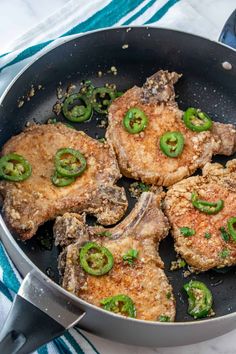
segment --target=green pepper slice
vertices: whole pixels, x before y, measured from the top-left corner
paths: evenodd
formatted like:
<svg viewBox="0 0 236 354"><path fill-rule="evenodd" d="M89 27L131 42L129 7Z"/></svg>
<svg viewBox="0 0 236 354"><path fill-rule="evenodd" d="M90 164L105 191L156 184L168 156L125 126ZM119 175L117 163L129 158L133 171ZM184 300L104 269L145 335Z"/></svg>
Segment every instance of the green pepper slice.
<svg viewBox="0 0 236 354"><path fill-rule="evenodd" d="M130 264L128 265L132 265L133 264L135 260L137 260L139 253L139 251L135 249L129 249L126 254L124 254L122 258L124 262Z"/></svg>
<svg viewBox="0 0 236 354"><path fill-rule="evenodd" d="M144 112L140 109L135 107L131 108L126 112L126 113L123 119L123 125L126 130L127 131L131 134L135 134L139 133L145 129L147 127L148 123L148 119Z"/></svg>
<svg viewBox="0 0 236 354"><path fill-rule="evenodd" d="M191 280L190 282L185 284L183 288L186 292L188 296L188 300L189 304L188 311L189 315L190 315L195 318L201 318L206 317L209 313L212 307L213 301L212 293L211 292L203 282Z"/></svg>
<svg viewBox="0 0 236 354"><path fill-rule="evenodd" d="M207 231L204 235L204 237L207 239L209 239L213 236L209 233Z"/></svg>
<svg viewBox="0 0 236 354"><path fill-rule="evenodd" d="M161 136L160 141L160 148L161 150L166 156L171 157L177 157L182 153L184 146L184 136L179 132L174 131L172 132L168 132Z"/></svg>
<svg viewBox="0 0 236 354"><path fill-rule="evenodd" d="M81 175L85 170L87 165L85 157L77 150L75 150L71 148L62 148L57 151L57 152L55 156L55 164L56 170L58 174L64 177L77 177Z"/></svg>
<svg viewBox="0 0 236 354"><path fill-rule="evenodd" d="M89 98L92 96L93 91L95 87L92 84L90 80L86 80L83 84L80 90L80 94Z"/></svg>
<svg viewBox="0 0 236 354"><path fill-rule="evenodd" d="M67 186L76 181L75 177L66 177L62 176L56 171L55 171L51 178L52 183L56 186L58 187L62 187Z"/></svg>
<svg viewBox="0 0 236 354"><path fill-rule="evenodd" d="M88 242L81 248L80 253L80 263L82 268L88 273L95 276L99 276L103 275L107 273L112 269L114 263L114 259L113 256L110 251L106 248L94 242Z"/></svg>
<svg viewBox="0 0 236 354"><path fill-rule="evenodd" d="M218 254L220 258L226 259L230 254L230 251L227 249L223 249L223 250L218 253L220 254Z"/></svg>
<svg viewBox="0 0 236 354"><path fill-rule="evenodd" d="M192 193L191 200L194 207L200 211L209 215L216 214L223 209L224 205L224 201L223 200L219 200L216 202L210 202L203 200L198 199L198 197L197 193Z"/></svg>
<svg viewBox="0 0 236 354"><path fill-rule="evenodd" d="M195 233L195 230L188 227L180 227L180 229L179 229L181 234L185 237L189 237L195 235L196 231Z"/></svg>
<svg viewBox="0 0 236 354"><path fill-rule="evenodd" d="M114 99L117 97L115 92L110 88L106 87L101 87L93 90L91 97L91 100L92 106L96 112L103 114L106 114L108 108Z"/></svg>
<svg viewBox="0 0 236 354"><path fill-rule="evenodd" d="M160 315L159 320L161 322L170 322L170 317L165 315Z"/></svg>
<svg viewBox="0 0 236 354"><path fill-rule="evenodd" d="M88 99L84 96L80 94L72 94L64 100L63 105L62 111L65 117L69 120L73 122L83 122L87 120L91 117L92 113L92 106ZM68 107L72 106L73 105L71 109Z"/></svg>
<svg viewBox="0 0 236 354"><path fill-rule="evenodd" d="M220 227L219 229L222 239L226 242L230 241L229 240L229 235L225 228L224 227Z"/></svg>
<svg viewBox="0 0 236 354"><path fill-rule="evenodd" d="M118 295L110 297L104 299L100 302L103 307L105 310L120 314L126 316L134 318L136 317L136 311L135 306L132 300L129 296L121 294Z"/></svg>
<svg viewBox="0 0 236 354"><path fill-rule="evenodd" d="M235 227L236 221L236 217L230 217L232 218L228 219L227 224L228 230L234 242L235 240L236 242L236 231Z"/></svg>
<svg viewBox="0 0 236 354"><path fill-rule="evenodd" d="M183 118L186 127L195 132L200 132L209 130L212 126L212 121L210 117L205 113L198 109L190 107L185 112Z"/></svg>
<svg viewBox="0 0 236 354"><path fill-rule="evenodd" d="M4 179L9 181L18 182L23 181L30 177L30 176L32 172L32 168L29 162L22 156L15 153L10 153L0 158L0 177Z"/></svg>

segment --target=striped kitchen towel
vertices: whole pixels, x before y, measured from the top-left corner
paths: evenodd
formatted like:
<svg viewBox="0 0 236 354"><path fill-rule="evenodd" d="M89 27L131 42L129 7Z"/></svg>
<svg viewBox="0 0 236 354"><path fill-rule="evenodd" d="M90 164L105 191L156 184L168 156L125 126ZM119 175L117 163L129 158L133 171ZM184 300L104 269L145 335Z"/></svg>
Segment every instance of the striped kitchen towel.
<svg viewBox="0 0 236 354"><path fill-rule="evenodd" d="M11 52L0 54L0 96L9 83L22 68L50 49L79 35L78 34L106 27L127 25L131 26L138 25L146 25L163 27L176 29L201 35L213 39L217 39L224 23L229 15L235 8L235 0L228 0L223 2L222 0L206 0L202 1L194 0L86 0L69 0L63 7L59 9L45 20L34 27L9 45Z"/></svg>
<svg viewBox="0 0 236 354"><path fill-rule="evenodd" d="M164 16L180 0L90 0L86 1L82 0L70 0L64 6L41 23L16 40L11 47L13 51L0 55L0 95L11 80L22 68L45 52L58 45L75 37L80 33L113 26L132 25L154 24Z"/></svg>
<svg viewBox="0 0 236 354"><path fill-rule="evenodd" d="M149 25L172 28L194 33L208 37L212 39L217 39L223 23L234 9L235 5L235 0L224 1L220 0L207 0L203 1L195 0L80 0L70 0L60 9L12 43L10 52L0 55L0 94L2 94L9 83L21 69L52 48L75 37L80 33L111 26L134 25ZM21 278L5 251L1 243L0 244L0 323L4 322L15 294L20 286ZM88 354L99 353L82 333L76 329L71 329L64 335L36 351L41 354L66 354L75 353ZM210 10L214 11L214 20L211 16ZM218 17L215 10L219 6Z"/></svg>

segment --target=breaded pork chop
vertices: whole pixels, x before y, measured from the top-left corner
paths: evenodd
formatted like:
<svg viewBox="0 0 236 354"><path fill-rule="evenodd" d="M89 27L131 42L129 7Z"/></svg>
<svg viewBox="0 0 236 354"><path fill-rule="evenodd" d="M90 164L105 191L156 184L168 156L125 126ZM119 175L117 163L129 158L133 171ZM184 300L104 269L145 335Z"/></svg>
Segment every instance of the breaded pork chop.
<svg viewBox="0 0 236 354"><path fill-rule="evenodd" d="M109 111L109 123L107 133L107 138L114 148L122 174L128 177L140 180L146 183L167 186L171 185L194 173L198 167L202 167L209 162L214 154L223 154L230 155L236 150L236 131L233 125L229 124L214 123L211 131L194 132L186 127L182 120L183 112L179 109L175 100L174 84L180 76L174 72L170 73L166 71L159 71L148 79L142 88L135 86L129 90L111 104ZM177 131L183 134L185 141L184 148L182 154L174 158L170 158L163 153L160 148L160 137L167 132L172 132ZM146 115L149 121L146 129L138 134L131 134L124 129L123 124L123 118L128 110L134 107L141 109Z"/></svg>
<svg viewBox="0 0 236 354"><path fill-rule="evenodd" d="M28 160L32 167L32 175L26 180L22 182L17 182L0 181L0 191L4 198L3 212L8 223L23 239L29 239L35 234L39 226L48 220L69 211L81 212L85 211L96 216L99 222L105 225L116 223L123 215L127 207L127 201L124 189L113 184L121 177L114 153L108 144L103 144L93 139L84 133L67 127L63 124L48 124L46 125L33 125L20 134L11 138L4 146L2 150L2 155L14 152L23 156ZM50 181L54 171L54 157L58 149L68 147L81 151L87 160L87 167L84 173L71 185L64 187L57 187Z"/></svg>
<svg viewBox="0 0 236 354"><path fill-rule="evenodd" d="M57 218L54 228L54 234L57 243L65 248L60 259L60 266L63 276L63 287L83 299L97 306L101 306L102 299L120 294L127 295L133 300L136 310L136 318L146 320L159 320L163 318L167 320L174 320L175 314L175 302L171 287L163 270L163 263L158 254L158 244L168 233L169 227L167 219L159 208L162 197L162 192L157 195L151 192L144 192L132 212L119 224L113 228L107 229L100 227L88 227L81 216L69 213ZM102 276L95 276L87 274L81 267L79 261L80 248L89 241L95 242L109 249L114 258L114 266L108 273ZM138 255L132 264L123 260L123 256L131 250L138 251ZM71 241L75 242L65 247Z"/></svg>
<svg viewBox="0 0 236 354"><path fill-rule="evenodd" d="M205 271L215 267L222 267L236 264L236 240L234 241L228 228L228 220L236 216L236 160L232 160L227 163L225 168L221 165L217 163L212 164L208 163L203 169L203 175L188 178L172 186L167 193L164 203L164 210L170 222L172 229L172 234L174 238L176 251L186 260L188 264L201 271ZM192 193L196 193L200 200L212 202L223 200L223 208L215 214L210 215L198 210L192 203ZM187 228L191 229L189 233Z"/></svg>

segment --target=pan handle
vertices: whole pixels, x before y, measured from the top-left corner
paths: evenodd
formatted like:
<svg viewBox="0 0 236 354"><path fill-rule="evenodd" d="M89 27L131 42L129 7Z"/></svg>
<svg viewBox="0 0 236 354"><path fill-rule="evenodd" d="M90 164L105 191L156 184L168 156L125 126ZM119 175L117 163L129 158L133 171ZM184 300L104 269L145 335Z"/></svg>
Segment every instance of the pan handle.
<svg viewBox="0 0 236 354"><path fill-rule="evenodd" d="M25 354L30 353L44 344L61 335L66 330L72 327L82 319L85 313L72 303L70 302L68 297L57 290L53 282L43 278L42 275L35 271L31 271L24 279L12 305L10 312L6 320L0 333L0 353L9 354Z"/></svg>
<svg viewBox="0 0 236 354"><path fill-rule="evenodd" d="M219 41L231 47L236 49L236 10L235 10L228 19L224 26L219 38Z"/></svg>

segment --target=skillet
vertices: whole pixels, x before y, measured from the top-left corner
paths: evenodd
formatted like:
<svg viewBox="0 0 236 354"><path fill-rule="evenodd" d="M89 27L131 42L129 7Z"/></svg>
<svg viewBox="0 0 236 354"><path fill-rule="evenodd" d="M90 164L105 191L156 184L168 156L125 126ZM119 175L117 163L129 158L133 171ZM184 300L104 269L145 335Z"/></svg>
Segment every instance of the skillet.
<svg viewBox="0 0 236 354"><path fill-rule="evenodd" d="M124 91L135 85L142 85L146 78L160 69L176 71L184 75L176 87L179 106L184 110L190 106L199 107L217 121L236 124L236 52L227 46L196 36L177 31L148 27L124 27L95 31L66 42L43 55L21 72L7 88L0 101L0 147L11 137L19 133L29 121L44 123L53 116L52 108L56 100L56 89L61 82L64 89L71 83L79 85L82 80L91 80L95 86L101 86L107 83L115 83L119 91ZM174 346L194 343L212 338L236 328L236 296L235 267L231 268L224 274L213 271L192 275L188 279L184 279L182 270L169 272L170 262L176 259L170 235L161 243L160 254L165 264L165 270L173 287L177 303L177 315L175 323L152 322L130 319L108 312L89 304L69 293L60 287L57 266L58 249L52 246L51 250L43 249L40 240L43 234L51 240L53 223L49 222L42 226L34 238L26 242L19 241L16 234L11 234L1 217L0 222L0 231L1 239L8 253L20 272L25 278L16 297L7 320L0 333L0 352L6 354L11 353L28 353L61 334L68 328L76 325L80 328L110 339L130 344L146 346ZM187 299L181 288L190 278L203 281L213 291L215 316L209 319L194 321L187 315ZM220 37L221 41L236 48L236 10L226 24ZM75 125L76 129L83 130L89 135L95 138L104 136L105 130L97 127L96 116L91 121ZM35 87L42 86L31 99L19 109L17 100L28 92L32 85ZM118 182L126 188L129 202L129 212L135 203L128 193L128 186L133 181L123 178ZM106 72L114 65L118 71L117 77ZM218 157L213 160L225 163L227 158ZM98 70L107 73L102 77L98 77ZM58 120L65 121L60 115Z"/></svg>

